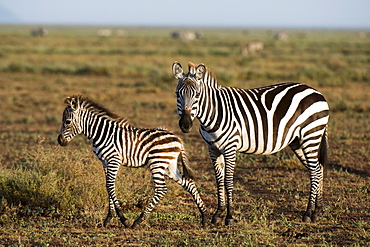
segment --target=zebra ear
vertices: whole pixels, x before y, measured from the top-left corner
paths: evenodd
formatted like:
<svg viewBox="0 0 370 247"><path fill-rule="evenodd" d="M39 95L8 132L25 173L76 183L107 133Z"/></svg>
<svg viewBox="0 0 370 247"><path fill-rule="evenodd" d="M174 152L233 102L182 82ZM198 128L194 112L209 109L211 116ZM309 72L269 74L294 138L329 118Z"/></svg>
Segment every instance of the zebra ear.
<svg viewBox="0 0 370 247"><path fill-rule="evenodd" d="M206 68L204 64L199 64L196 69L196 74L195 76L197 80L203 79L204 75L206 71Z"/></svg>
<svg viewBox="0 0 370 247"><path fill-rule="evenodd" d="M78 105L78 101L77 98L73 97L67 97L64 101L65 104L70 107L74 110L77 110Z"/></svg>
<svg viewBox="0 0 370 247"><path fill-rule="evenodd" d="M172 67L172 70L174 75L176 79L180 79L184 77L183 72L183 70L181 64L176 61L175 61Z"/></svg>

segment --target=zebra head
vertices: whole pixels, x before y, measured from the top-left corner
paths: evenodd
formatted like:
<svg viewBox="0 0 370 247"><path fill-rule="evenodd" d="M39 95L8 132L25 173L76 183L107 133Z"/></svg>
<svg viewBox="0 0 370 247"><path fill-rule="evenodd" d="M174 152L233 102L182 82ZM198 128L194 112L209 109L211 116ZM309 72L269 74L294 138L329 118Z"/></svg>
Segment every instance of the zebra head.
<svg viewBox="0 0 370 247"><path fill-rule="evenodd" d="M61 146L65 146L77 135L81 134L82 132L82 128L80 124L79 118L80 118L79 114L80 102L80 97L77 97L73 96L71 97L67 97L64 101L64 102L67 106L64 111L63 113L62 120L62 124L59 136L58 137L58 142Z"/></svg>
<svg viewBox="0 0 370 247"><path fill-rule="evenodd" d="M203 78L206 71L206 67L202 64L195 67L194 64L189 63L189 73L185 74L180 63L175 62L172 68L174 76L178 80L178 84L176 89L177 101L177 111L180 116L179 125L180 129L185 133L189 133L192 127L194 118L196 117L198 112L199 104L201 81Z"/></svg>

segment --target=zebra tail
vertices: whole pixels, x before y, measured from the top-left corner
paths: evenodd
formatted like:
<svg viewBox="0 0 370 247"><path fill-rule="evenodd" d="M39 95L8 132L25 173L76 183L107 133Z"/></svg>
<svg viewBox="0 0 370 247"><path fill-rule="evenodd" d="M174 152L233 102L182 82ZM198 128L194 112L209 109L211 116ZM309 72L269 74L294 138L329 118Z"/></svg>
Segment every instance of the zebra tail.
<svg viewBox="0 0 370 247"><path fill-rule="evenodd" d="M324 177L328 176L327 175L328 161L328 147L329 149L328 142L327 131L325 128L325 131L322 137L322 140L320 145L319 156L319 161L322 166L323 166L324 172Z"/></svg>
<svg viewBox="0 0 370 247"><path fill-rule="evenodd" d="M188 159L184 150L182 150L181 153L181 157L180 157L183 168L183 173L184 177L192 179L194 179L195 175L193 170L189 167L188 163L189 163Z"/></svg>

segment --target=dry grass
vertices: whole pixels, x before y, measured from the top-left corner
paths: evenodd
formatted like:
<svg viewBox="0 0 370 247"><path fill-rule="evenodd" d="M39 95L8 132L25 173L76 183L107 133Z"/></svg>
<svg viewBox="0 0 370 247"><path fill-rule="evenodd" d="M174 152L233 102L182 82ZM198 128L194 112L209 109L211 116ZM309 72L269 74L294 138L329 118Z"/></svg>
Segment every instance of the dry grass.
<svg viewBox="0 0 370 247"><path fill-rule="evenodd" d="M88 245L169 246L240 246L244 245L303 246L367 246L370 240L369 161L370 78L368 68L370 39L358 39L355 32L310 32L304 39L292 31L290 41L284 43L273 41L271 33L263 30L252 30L246 35L240 30L204 30L205 38L188 43L172 40L167 29L130 29L127 37L97 38L93 27L85 28L50 27L48 38L30 38L27 27L1 26L0 32L2 36L0 50L0 96L2 100L2 110L0 114L0 244L7 246ZM92 154L89 143L79 136L66 148L59 147L56 140L59 131L64 97L76 94L84 94L126 118L134 125L141 127L166 127L182 137L189 153L192 168L197 172L196 183L211 214L217 206L215 181L207 150L196 130L187 135L180 133L177 122L175 90L176 83L171 74L171 65L176 60L184 64L188 62L204 63L214 71L222 84L244 87L255 87L283 81L303 81L324 93L332 110L329 128L330 148L330 168L325 185L325 211L317 224L304 224L299 221L305 209L308 196L309 179L306 171L289 150L270 156L238 155L235 177L235 212L238 223L233 227L216 226L200 227L199 214L190 196L180 186L168 180L169 192L140 229L125 229L116 218L108 229L101 226L108 207L101 164ZM122 168L118 178L117 191L127 217L133 221L151 197L152 189L149 172L145 169ZM239 55L240 46L253 39L262 39L266 45L262 54L246 58Z"/></svg>

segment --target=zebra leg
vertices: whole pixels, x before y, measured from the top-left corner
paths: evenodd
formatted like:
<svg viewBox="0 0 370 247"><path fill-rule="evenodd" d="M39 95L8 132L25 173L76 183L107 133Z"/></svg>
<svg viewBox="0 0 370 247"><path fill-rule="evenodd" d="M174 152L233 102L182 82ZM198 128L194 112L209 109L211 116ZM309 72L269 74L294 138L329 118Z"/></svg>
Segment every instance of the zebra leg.
<svg viewBox="0 0 370 247"><path fill-rule="evenodd" d="M181 183L179 182L183 187L183 188L191 194L200 212L201 216L201 220L202 226L206 226L206 213L207 211L203 201L200 196L198 191L195 185L193 180L185 177L184 179L184 176Z"/></svg>
<svg viewBox="0 0 370 247"><path fill-rule="evenodd" d="M125 227L129 227L127 220L123 215L123 211L117 199L115 191L115 180L118 169L115 168L118 166L109 166L108 164L107 168L106 177L106 187L109 197L110 203L110 208L107 217L105 221L109 222L111 215L111 205L113 204L114 207L116 212L120 219L120 220Z"/></svg>
<svg viewBox="0 0 370 247"><path fill-rule="evenodd" d="M108 208L108 212L103 224L104 227L108 227L107 226L110 222L113 216L113 213L115 209L113 201L110 197L109 193L108 192L108 197L109 203ZM103 160L102 162L104 170L104 174L105 174L107 180L107 167L105 162Z"/></svg>
<svg viewBox="0 0 370 247"><path fill-rule="evenodd" d="M202 226L206 226L206 213L207 211L203 201L200 196L198 191L193 180L182 175L180 171L178 170L177 166L177 162L175 159L171 164L166 170L166 175L182 186L183 188L191 194L201 214L201 220Z"/></svg>
<svg viewBox="0 0 370 247"><path fill-rule="evenodd" d="M220 152L219 150L210 148L209 150L211 159L213 164L215 173L216 181L218 192L218 207L216 211L212 217L211 224L215 224L219 223L221 219L221 215L224 211L226 207L225 204L225 183L224 185L225 177L225 173L224 169L225 165L224 161L224 157Z"/></svg>
<svg viewBox="0 0 370 247"><path fill-rule="evenodd" d="M308 203L306 211L303 216L302 221L307 223L311 222L315 222L317 218L317 215L321 212L323 204L323 180L324 170L322 164L319 163L318 156L318 151L312 151L308 152L303 149L299 148L295 149L294 145L290 145L292 149L303 165L306 166L309 171L310 181L310 194Z"/></svg>
<svg viewBox="0 0 370 247"><path fill-rule="evenodd" d="M234 223L233 215L234 211L233 202L233 182L234 170L236 158L236 151L231 150L227 152L230 155L225 155L225 186L227 202L226 204L227 206L227 212L225 221L225 225L233 225Z"/></svg>
<svg viewBox="0 0 370 247"><path fill-rule="evenodd" d="M110 222L110 221L112 218L112 213L114 210L114 205L112 200L110 198L109 200L108 213L106 219L105 219L103 224L105 228L106 226L107 228L107 226Z"/></svg>
<svg viewBox="0 0 370 247"><path fill-rule="evenodd" d="M323 190L323 172L324 174L323 167L318 163L320 162L316 162L315 164L311 166L311 165L308 166L310 177L310 182L311 186L310 191L310 195L308 204L307 209L303 217L302 221L305 222L315 222L319 213L322 211L323 201L323 196L322 198Z"/></svg>
<svg viewBox="0 0 370 247"><path fill-rule="evenodd" d="M160 165L154 166L156 164L151 164L150 166L150 170L152 174L154 186L154 196L153 196L151 201L144 211L141 214L135 221L131 227L131 228L135 228L137 226L143 221L146 219L146 218L151 212L157 203L163 198L167 191L167 188L164 177L164 171L165 167Z"/></svg>

